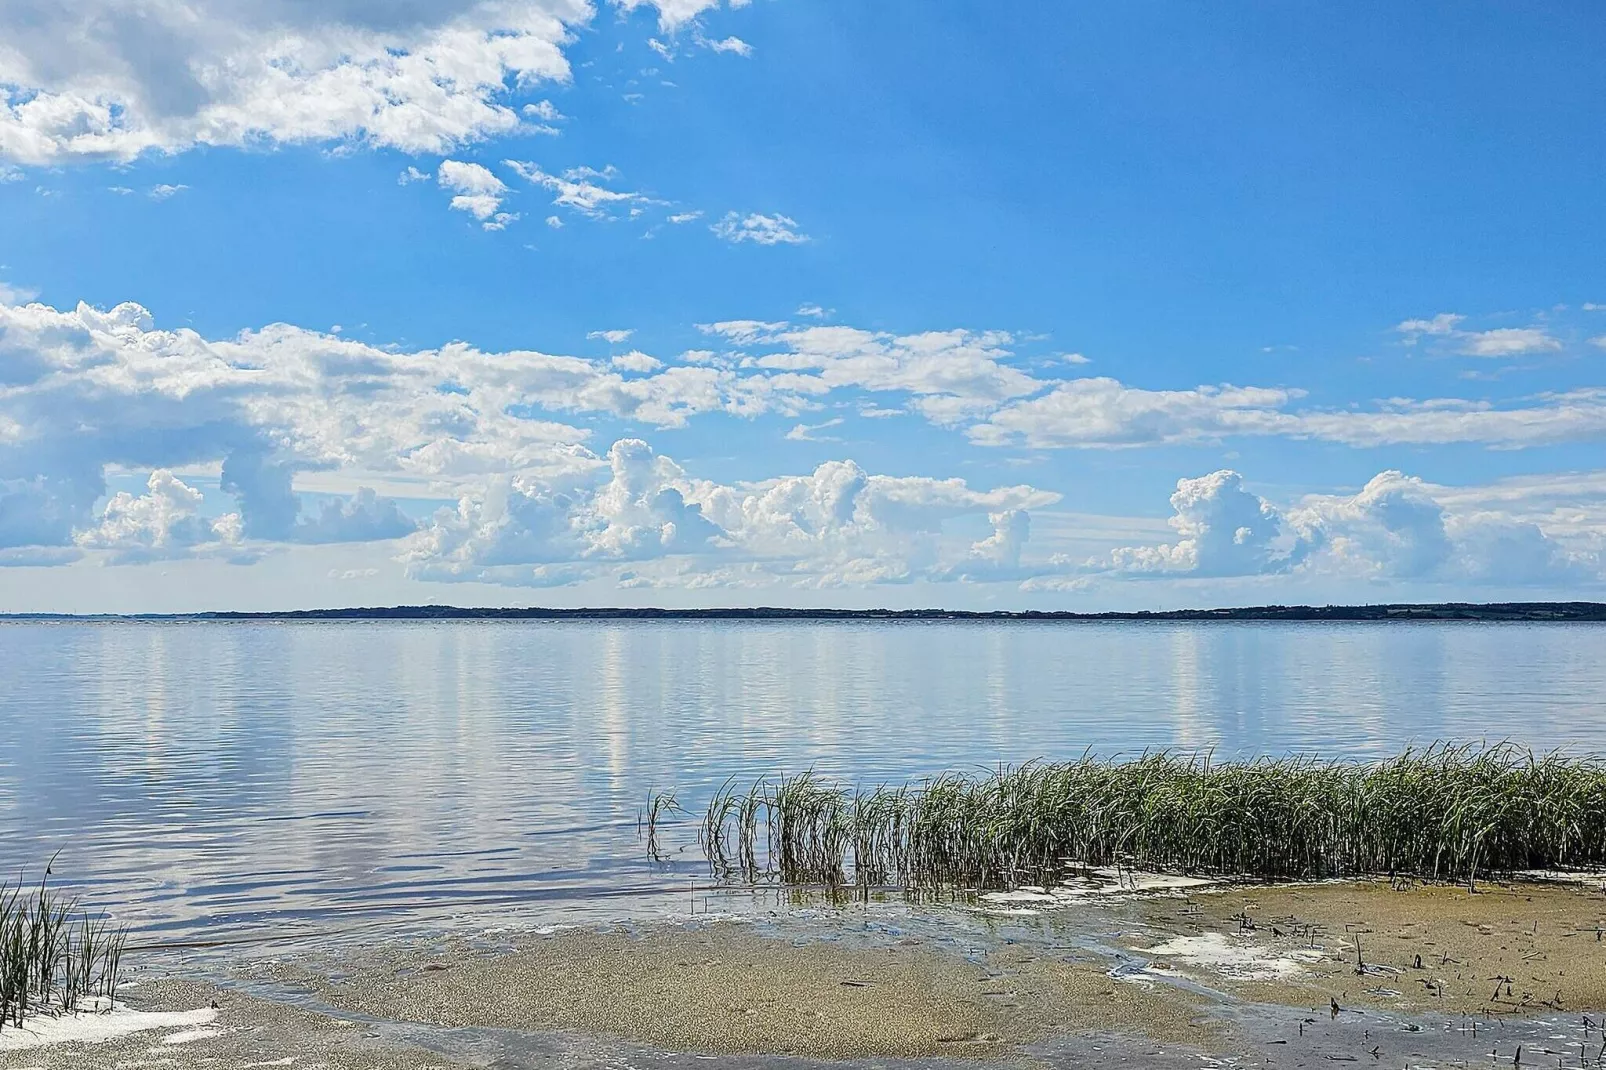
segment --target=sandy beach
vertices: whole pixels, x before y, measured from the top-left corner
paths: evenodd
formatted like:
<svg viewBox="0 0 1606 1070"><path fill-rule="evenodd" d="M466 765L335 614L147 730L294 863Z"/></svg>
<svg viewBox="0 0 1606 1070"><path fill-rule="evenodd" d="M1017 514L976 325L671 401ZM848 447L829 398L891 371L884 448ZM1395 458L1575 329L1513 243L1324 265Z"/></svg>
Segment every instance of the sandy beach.
<svg viewBox="0 0 1606 1070"><path fill-rule="evenodd" d="M1380 1061L1389 1052L1445 1064L1523 1046L1535 1057L1598 1061L1606 1026L1606 895L1594 885L1549 883L1447 887L1366 882L1291 886L1190 888L1081 901L1049 909L915 914L905 927L866 924L851 911L764 919L693 921L377 944L244 960L210 976L146 978L123 993L128 1010L79 1024L58 1021L31 1042L13 1028L0 1035L0 1066L54 1068L271 1066L394 1067L675 1064L715 1058L746 1066L826 1062L1115 1065L1141 1056L1149 1065L1312 1065L1350 1058Z"/></svg>

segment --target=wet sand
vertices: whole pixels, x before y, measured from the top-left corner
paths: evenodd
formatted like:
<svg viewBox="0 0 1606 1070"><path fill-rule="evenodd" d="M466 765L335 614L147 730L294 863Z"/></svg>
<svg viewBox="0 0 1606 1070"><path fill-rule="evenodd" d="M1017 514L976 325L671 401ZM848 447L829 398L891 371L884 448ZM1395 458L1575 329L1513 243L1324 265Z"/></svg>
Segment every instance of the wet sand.
<svg viewBox="0 0 1606 1070"><path fill-rule="evenodd" d="M1330 1004L1474 1015L1542 1014L1606 1008L1606 897L1597 885L1535 884L1504 886L1484 882L1474 894L1463 887L1416 885L1404 888L1381 882L1229 889L1180 901L1151 901L1146 921L1155 942L1127 941L1131 948L1179 946L1185 954L1149 953L1167 967L1247 999L1330 1010ZM1187 942L1214 936L1214 945Z"/></svg>
<svg viewBox="0 0 1606 1070"><path fill-rule="evenodd" d="M807 1056L814 1058L916 1057L949 1054L992 1055L1063 1032L1127 1030L1158 1039L1202 1043L1210 1036L1193 998L1148 990L1110 978L1107 965L1016 947L962 957L918 946L846 947L825 941L800 945L755 934L748 925L728 923L693 929L662 929L644 934L576 932L525 942L511 952L455 955L443 962L423 964L404 958L316 988L317 997L340 1009L449 1027L470 1026L587 1032L674 1050Z"/></svg>
<svg viewBox="0 0 1606 1070"><path fill-rule="evenodd" d="M713 1055L726 1065L778 1070L840 1060L868 1060L878 1066L1073 1065L1080 1067L1323 1066L1335 1061L1467 1062L1516 1049L1588 1063L1606 1051L1599 1010L1606 1009L1606 898L1598 888L1551 885L1393 888L1384 882L1201 890L1067 905L1023 920L933 912L878 931L850 911L764 925L733 921L558 933L328 951L236 966L220 984L170 980L129 989L127 1002L146 1010L185 1011L218 1003L217 1018L204 1030L155 1031L101 1043L0 1053L0 1066L45 1068L315 1066L408 1070L455 1066L690 1067Z"/></svg>

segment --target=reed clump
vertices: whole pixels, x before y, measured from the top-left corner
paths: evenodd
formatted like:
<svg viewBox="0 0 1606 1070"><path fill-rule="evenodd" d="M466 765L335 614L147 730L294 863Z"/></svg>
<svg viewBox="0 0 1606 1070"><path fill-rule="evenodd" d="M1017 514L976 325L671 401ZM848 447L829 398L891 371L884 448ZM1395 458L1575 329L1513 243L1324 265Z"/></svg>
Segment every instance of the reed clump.
<svg viewBox="0 0 1606 1070"><path fill-rule="evenodd" d="M0 884L0 1030L9 1026L21 1027L26 1017L39 1013L67 1013L79 1009L87 1001L103 1001L108 1008L116 998L127 931L112 927L107 919L78 910L77 900L65 900L49 886L50 867L36 887L26 886L20 878L16 885Z"/></svg>
<svg viewBox="0 0 1606 1070"><path fill-rule="evenodd" d="M1486 747L1430 746L1377 762L1323 761L1303 756L1220 763L1207 754L1151 753L1126 761L1035 762L976 775L950 774L916 783L855 790L823 781L810 772L758 781L744 789L729 781L711 799L699 838L717 877L842 886L981 889L1057 883L1081 868L1116 866L1171 872L1283 880L1380 875L1471 882L1532 869L1579 869L1606 866L1606 761L1501 745Z"/></svg>

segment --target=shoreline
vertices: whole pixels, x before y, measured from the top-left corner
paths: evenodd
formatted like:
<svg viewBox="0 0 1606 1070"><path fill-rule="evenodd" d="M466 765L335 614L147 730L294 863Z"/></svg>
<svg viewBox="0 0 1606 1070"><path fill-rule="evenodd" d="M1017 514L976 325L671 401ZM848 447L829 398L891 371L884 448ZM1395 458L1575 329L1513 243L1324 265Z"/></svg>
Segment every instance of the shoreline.
<svg viewBox="0 0 1606 1070"><path fill-rule="evenodd" d="M870 1059L881 1065L968 1065L1075 1059L1078 1065L1241 1063L1280 1066L1316 1065L1341 1051L1453 1061L1526 1044L1537 1054L1565 1031L1574 1058L1586 1031L1599 1048L1606 1000L1606 895L1596 885L1531 882L1465 887L1371 882L1170 888L1057 903L1009 904L1005 911L780 910L747 920L682 918L632 926L588 925L551 932L481 932L240 958L211 975L144 978L126 992L128 1007L191 1024L92 1043L0 1050L0 1066L111 1068L159 1053L167 1066L314 1065L357 1067L534 1066L560 1056L575 1065L614 1065L623 1058L673 1066L711 1057L774 1068Z"/></svg>

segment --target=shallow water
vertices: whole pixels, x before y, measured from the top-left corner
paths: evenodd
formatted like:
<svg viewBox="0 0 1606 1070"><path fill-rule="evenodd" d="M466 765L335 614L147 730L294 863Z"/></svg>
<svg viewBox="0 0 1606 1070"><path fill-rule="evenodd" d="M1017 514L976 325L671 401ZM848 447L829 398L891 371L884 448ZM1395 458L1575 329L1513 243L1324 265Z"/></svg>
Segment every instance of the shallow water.
<svg viewBox="0 0 1606 1070"><path fill-rule="evenodd" d="M896 779L1024 760L1135 752L1147 747L1215 748L1223 756L1300 751L1335 757L1386 755L1411 742L1512 738L1530 745L1606 751L1606 627L1582 625L1382 624L1378 625L705 622L338 622L332 623L9 623L0 625L0 871L14 872L62 850L57 872L155 941L208 940L468 919L537 921L586 911L624 914L688 901L688 877L702 872L689 828L669 830L670 865L647 862L635 821L648 788L674 788L691 807L727 777L806 768L850 780Z"/></svg>

